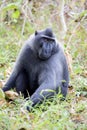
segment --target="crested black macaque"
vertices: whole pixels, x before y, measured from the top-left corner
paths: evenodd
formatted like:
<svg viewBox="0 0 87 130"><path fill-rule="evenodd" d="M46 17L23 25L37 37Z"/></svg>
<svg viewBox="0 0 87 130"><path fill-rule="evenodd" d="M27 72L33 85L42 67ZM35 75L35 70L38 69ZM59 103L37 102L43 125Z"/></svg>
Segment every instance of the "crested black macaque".
<svg viewBox="0 0 87 130"><path fill-rule="evenodd" d="M35 34L32 35L27 42L26 42L21 50L16 62L12 73L10 77L3 88L3 90L4 92L11 89L12 88L16 88L16 90L19 94L21 92L24 96L25 98L29 96L30 94L30 99L32 102L32 106L36 105L36 104L41 102L45 99L43 98L48 98L52 96L56 93L58 93L60 87L61 92L64 97L66 97L68 87L69 79L69 75L68 68L64 52L61 46L57 41L51 28L46 28L45 30L39 31L35 31Z"/></svg>

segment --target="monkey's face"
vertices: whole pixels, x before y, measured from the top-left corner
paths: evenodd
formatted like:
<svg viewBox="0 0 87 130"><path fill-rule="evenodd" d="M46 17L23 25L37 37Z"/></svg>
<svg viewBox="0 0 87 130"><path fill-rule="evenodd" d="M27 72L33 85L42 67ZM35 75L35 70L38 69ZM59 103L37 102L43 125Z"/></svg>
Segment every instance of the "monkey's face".
<svg viewBox="0 0 87 130"><path fill-rule="evenodd" d="M43 31L37 32L36 30L35 34L35 38L34 45L36 53L39 59L40 58L42 60L46 60L50 58L53 54L57 52L58 48L57 47L56 41L54 36L52 30L50 30L49 28Z"/></svg>
<svg viewBox="0 0 87 130"><path fill-rule="evenodd" d="M55 42L53 40L45 38L40 38L42 39L38 42L40 42L39 47L38 54L39 58L45 60L49 58L50 58L53 53L54 46Z"/></svg>
<svg viewBox="0 0 87 130"><path fill-rule="evenodd" d="M35 48L37 52L36 52L38 57L42 60L46 60L52 56L56 51L57 47L56 49L56 44L55 40L44 37L40 37L40 39L39 37L36 43L35 42L36 47L35 45L36 48Z"/></svg>

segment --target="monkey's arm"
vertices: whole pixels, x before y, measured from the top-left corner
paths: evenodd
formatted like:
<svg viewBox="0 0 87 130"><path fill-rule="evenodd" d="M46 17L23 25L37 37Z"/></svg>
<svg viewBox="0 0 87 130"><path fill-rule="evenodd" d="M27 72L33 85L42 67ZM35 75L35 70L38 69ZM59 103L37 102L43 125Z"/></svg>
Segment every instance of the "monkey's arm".
<svg viewBox="0 0 87 130"><path fill-rule="evenodd" d="M62 74L63 72L62 76L63 74L63 79L61 89L61 93L62 93L64 97L66 97L68 89L69 79L69 73L67 61L63 50L61 48L59 55L59 57L58 58L62 67L62 72L63 70Z"/></svg>
<svg viewBox="0 0 87 130"><path fill-rule="evenodd" d="M6 83L2 89L4 92L10 90L10 89L15 87L15 82L17 77L19 73L19 68L17 71L16 68L14 68L14 69Z"/></svg>
<svg viewBox="0 0 87 130"><path fill-rule="evenodd" d="M55 80L56 76L54 72L52 74L51 70L47 75L46 73L48 72L44 73L44 72L38 77L40 78L39 81L39 86L37 90L35 92L31 97L30 99L32 102L32 106L36 105L36 104L41 102L45 99L51 97L56 94L56 89L57 89ZM30 110L30 107L28 105L27 110L31 111Z"/></svg>
<svg viewBox="0 0 87 130"><path fill-rule="evenodd" d="M10 89L15 87L15 82L17 77L21 71L23 67L23 59L20 53L16 61L15 65L11 74L9 78L6 83L2 89L3 91L7 91L10 90Z"/></svg>
<svg viewBox="0 0 87 130"><path fill-rule="evenodd" d="M63 76L64 82L62 82L61 93L62 93L64 97L66 97L68 89L69 83L69 74L68 67L66 59L64 59L63 62Z"/></svg>

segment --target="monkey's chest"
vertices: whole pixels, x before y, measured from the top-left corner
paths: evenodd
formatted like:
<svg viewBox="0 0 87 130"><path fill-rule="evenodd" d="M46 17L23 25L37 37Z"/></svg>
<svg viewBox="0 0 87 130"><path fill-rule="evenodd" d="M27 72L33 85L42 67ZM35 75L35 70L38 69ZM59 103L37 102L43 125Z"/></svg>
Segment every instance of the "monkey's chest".
<svg viewBox="0 0 87 130"><path fill-rule="evenodd" d="M29 76L29 84L31 92L32 94L38 87L38 74L36 70L34 69L30 71Z"/></svg>

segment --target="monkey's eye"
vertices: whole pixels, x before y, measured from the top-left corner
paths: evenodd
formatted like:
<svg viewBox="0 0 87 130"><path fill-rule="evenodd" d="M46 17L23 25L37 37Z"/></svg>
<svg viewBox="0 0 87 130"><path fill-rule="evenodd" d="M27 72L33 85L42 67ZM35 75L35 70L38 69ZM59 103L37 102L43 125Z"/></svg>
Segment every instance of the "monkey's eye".
<svg viewBox="0 0 87 130"><path fill-rule="evenodd" d="M47 40L45 37L44 42L48 42L48 38Z"/></svg>

